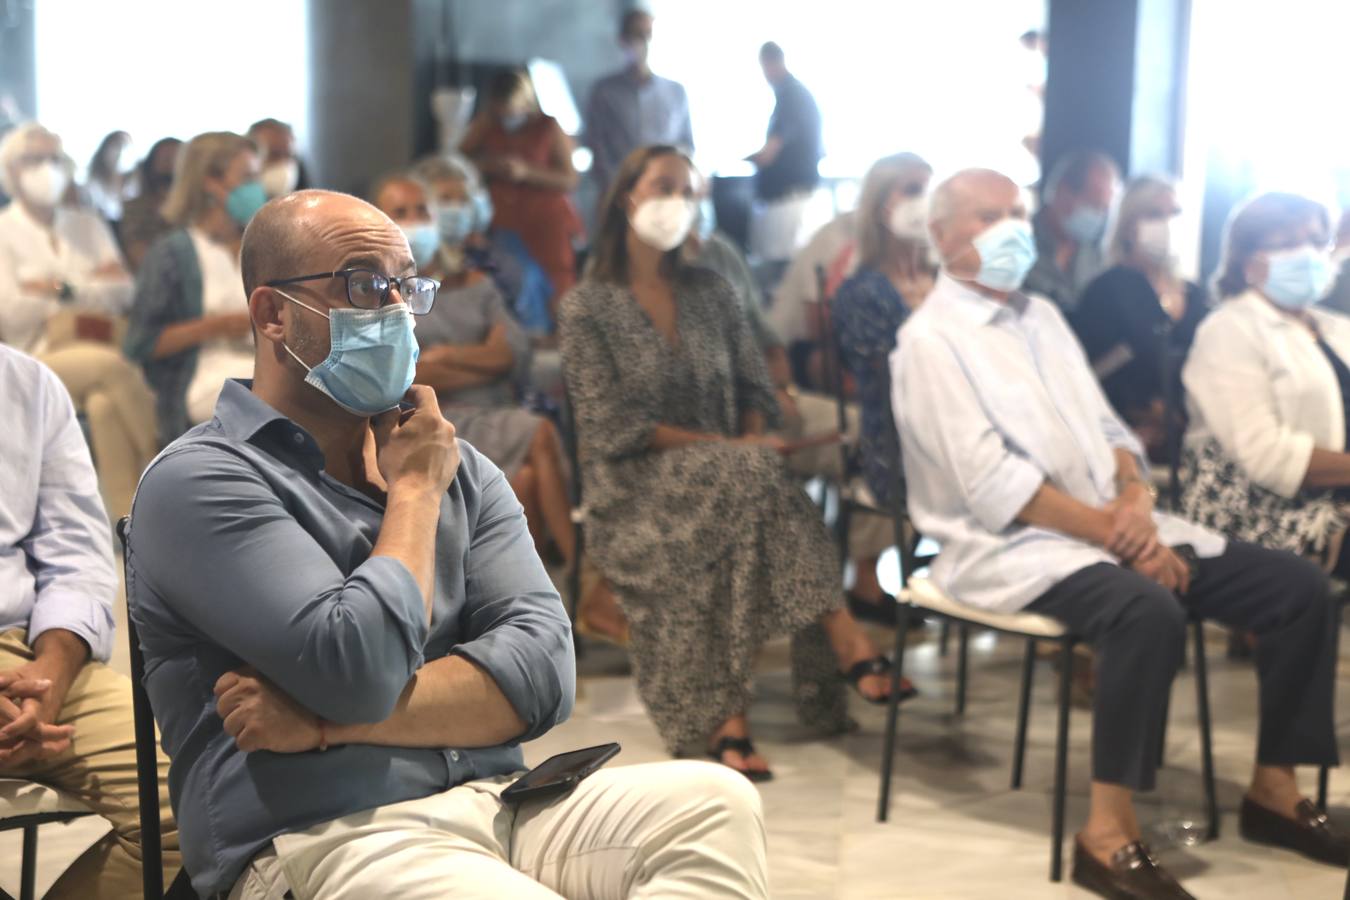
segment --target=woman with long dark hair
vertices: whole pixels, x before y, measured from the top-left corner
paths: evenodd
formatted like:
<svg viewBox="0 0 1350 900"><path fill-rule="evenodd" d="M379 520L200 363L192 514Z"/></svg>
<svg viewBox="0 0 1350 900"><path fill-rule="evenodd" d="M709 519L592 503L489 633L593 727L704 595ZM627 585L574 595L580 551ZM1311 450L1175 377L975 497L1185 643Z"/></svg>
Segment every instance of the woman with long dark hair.
<svg viewBox="0 0 1350 900"><path fill-rule="evenodd" d="M653 146L636 150L624 161L603 204L587 277L563 302L561 328L564 371L576 414L587 509L588 545L631 619L631 644L640 694L672 753L706 753L758 781L770 777L767 764L750 743L747 720L756 652L765 641L785 633L792 635L792 664L799 719L823 731L836 733L848 727L843 688L846 677L869 702L885 702L890 666L843 606L840 573L830 539L815 508L786 470L783 443L764 434L778 407L762 357L729 284L712 272L684 264L679 251L695 218L695 171L687 156L672 146Z"/></svg>

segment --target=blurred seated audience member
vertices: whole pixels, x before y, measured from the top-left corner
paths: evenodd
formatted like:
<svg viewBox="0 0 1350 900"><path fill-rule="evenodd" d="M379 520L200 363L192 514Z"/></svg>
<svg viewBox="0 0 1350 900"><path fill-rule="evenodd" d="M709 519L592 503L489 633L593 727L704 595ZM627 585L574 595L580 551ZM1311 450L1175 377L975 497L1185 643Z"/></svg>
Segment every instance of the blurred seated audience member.
<svg viewBox="0 0 1350 900"><path fill-rule="evenodd" d="M1074 312L1085 288L1105 267L1103 240L1120 181L1119 170L1110 156L1100 151L1072 151L1058 160L1046 180L1042 198L1043 205L1032 218L1038 256L1022 287L1026 293L1041 295L1051 300L1067 315Z"/></svg>
<svg viewBox="0 0 1350 900"><path fill-rule="evenodd" d="M760 289L747 261L735 244L715 229L708 230L701 224L692 231L686 246L692 264L716 272L728 282L745 315L754 343L762 351L778 404L778 428L773 432L787 441L810 441L839 432L838 402L834 396L800 391L793 385L786 347L764 314ZM893 528L890 517L860 513L852 517L849 527L849 554L853 564L854 582L847 595L850 609L857 618L893 626L896 622L895 598L884 592L875 572L880 554L893 544ZM791 472L804 478L823 477L839 483L846 475L839 443L823 443L797 450L786 458ZM852 403L846 407L847 441L858 440L858 408Z"/></svg>
<svg viewBox="0 0 1350 900"><path fill-rule="evenodd" d="M266 118L252 124L245 136L256 145L261 164L259 179L269 199L311 187L309 175L303 162L297 154L294 131L290 125L273 118Z"/></svg>
<svg viewBox="0 0 1350 900"><path fill-rule="evenodd" d="M1190 898L1152 858L1142 840L1132 794L1154 788L1160 734L1172 681L1182 659L1188 614L1256 632L1261 713L1256 768L1242 807L1241 831L1248 840L1281 846L1342 867L1350 860L1350 840L1300 793L1293 766L1338 763L1332 704L1338 608L1318 567L1292 554L1232 541L1190 522L1155 511L1144 472L1143 448L1108 405L1067 322L1052 302L1017 291L1036 254L1019 188L998 172L979 169L958 173L934 191L929 228L943 267L934 290L901 330L893 365L894 403L915 526L942 546L931 575L942 590L970 606L1004 612L1025 610L1057 619L1095 648L1097 664L1093 730L1093 776L1087 822L1075 838L1073 881L1104 897Z"/></svg>
<svg viewBox="0 0 1350 900"><path fill-rule="evenodd" d="M793 258L772 297L768 312L769 321L788 346L794 381L803 387L824 385L819 354L822 320L828 301L842 283L856 271L857 261L854 211L850 210L837 216L820 228ZM821 295L820 270L825 272L824 296Z"/></svg>
<svg viewBox="0 0 1350 900"><path fill-rule="evenodd" d="M607 191L611 180L628 154L640 147L657 144L672 144L692 154L694 147L688 97L682 84L653 73L649 64L649 53L653 37L654 17L646 8L631 8L620 19L618 40L625 56L625 67L596 81L586 104L582 142L593 152L589 178L596 190L598 201Z"/></svg>
<svg viewBox="0 0 1350 900"><path fill-rule="evenodd" d="M500 72L490 83L480 111L462 140L459 150L472 159L486 178L494 208L493 226L519 234L532 256L548 274L554 292L551 302L553 311L576 280L573 240L582 237L581 222L568 195L577 187L578 178L572 163L573 145L554 118L541 113L532 84L524 70Z"/></svg>
<svg viewBox="0 0 1350 900"><path fill-rule="evenodd" d="M546 272L534 260L518 235L505 229L492 227L493 209L491 198L475 166L460 153L428 156L414 166L413 173L430 188L441 241L441 262L446 271L453 273L476 267L490 276L523 329L534 338L550 334L555 329L550 307L553 289Z"/></svg>
<svg viewBox="0 0 1350 900"><path fill-rule="evenodd" d="M1190 516L1232 537L1316 557L1341 574L1350 575L1350 563L1341 546L1346 523L1340 507L1350 484L1350 320L1315 306L1335 277L1329 252L1330 224L1327 210L1315 201L1293 194L1269 193L1255 197L1235 212L1226 229L1215 289L1222 302L1200 326L1183 377L1190 420L1184 445L1182 509Z"/></svg>
<svg viewBox="0 0 1350 900"><path fill-rule="evenodd" d="M0 440L0 578L0 729L0 777L37 781L74 795L114 826L61 874L46 896L54 898L136 898L142 896L140 834L130 681L107 666L114 639L113 603L118 587L107 516L99 497L94 468L68 393L47 366L0 344L0 406L6 413ZM179 867L176 832L168 801L167 760L161 757L160 792L166 884Z"/></svg>
<svg viewBox="0 0 1350 900"><path fill-rule="evenodd" d="M434 281L418 278L405 234L371 205L348 195L307 190L270 202L251 223L243 240L242 265L258 342L255 380L226 382L213 419L174 443L146 473L131 524L131 608L147 650L147 686L169 753L185 864L201 896L406 897L426 890L457 897L629 896L767 898L766 852L759 798L741 778L711 765L689 762L613 767L597 772L565 795L518 812L499 796L525 766L520 746L567 720L574 702L575 663L568 619L530 540L520 506L498 468L456 435L427 386L412 386L416 349L412 317L434 301Z"/></svg>
<svg viewBox="0 0 1350 900"><path fill-rule="evenodd" d="M638 690L668 749L675 754L704 753L758 781L771 777L767 764L750 743L747 718L757 651L765 642L783 633L792 634L792 664L799 719L828 734L849 728L841 671L867 700L882 703L889 693L889 663L843 606L837 557L817 510L786 469L783 441L764 432L779 410L760 350L728 285L719 275L683 262L683 246L696 213L693 163L671 145L635 150L622 165L603 208L585 280L566 298L560 323L564 370L575 413L587 509L587 545L629 616Z"/></svg>
<svg viewBox="0 0 1350 900"><path fill-rule="evenodd" d="M1150 461L1167 464L1177 449L1168 447L1167 392L1173 397L1171 436L1179 438L1185 426L1179 369L1189 352L1198 325L1210 309L1204 288L1181 278L1176 272L1174 225L1180 212L1174 184L1160 177L1144 176L1130 181L1122 197L1109 247L1110 268L1090 283L1070 320L1110 403L1145 445ZM1174 383L1163 383L1165 367Z"/></svg>
<svg viewBox="0 0 1350 900"><path fill-rule="evenodd" d="M1337 230L1335 245L1332 255L1335 278L1333 285L1327 296L1321 302L1322 307L1350 316L1350 209L1346 209L1341 215Z"/></svg>
<svg viewBox="0 0 1350 900"><path fill-rule="evenodd" d="M516 387L529 375L530 341L507 310L503 298L489 277L473 269L450 270L442 261L443 250L425 184L408 174L396 174L380 179L372 189L373 204L395 222L406 235L419 273L440 281L435 307L418 320L416 335L421 351L417 364L417 382L434 388L443 414L454 424L456 432L503 471L525 510L527 523L539 547L552 541L566 565L571 565L575 552L574 533L560 438L551 421L521 407Z"/></svg>
<svg viewBox="0 0 1350 900"><path fill-rule="evenodd" d="M113 131L102 139L89 164L87 179L84 186L89 204L110 223L118 223L122 219L124 201L127 195L127 177L136 166L131 136L126 131Z"/></svg>
<svg viewBox="0 0 1350 900"><path fill-rule="evenodd" d="M116 347L132 294L132 282L121 261L112 232L97 212L60 205L71 183L71 169L57 136L35 122L11 129L0 141L0 186L15 199L0 214L0 341L37 357L55 371L86 418L108 515L119 517L128 511L137 479L155 452L154 400L135 366L126 361Z"/></svg>
<svg viewBox="0 0 1350 900"><path fill-rule="evenodd" d="M137 168L135 183L136 195L124 203L119 235L129 266L133 272L138 272L146 254L153 243L173 228L163 217L162 208L172 186L176 165L183 143L178 138L163 138L155 143Z"/></svg>
<svg viewBox="0 0 1350 900"><path fill-rule="evenodd" d="M857 272L840 286L829 307L841 366L853 377L862 414L860 450L863 474L873 496L882 509L891 509L898 458L895 421L892 414L889 357L895 346L899 328L933 288L934 274L929 258L926 197L932 170L927 162L913 153L898 153L874 163L863 182L855 219L859 262Z"/></svg>
<svg viewBox="0 0 1350 900"><path fill-rule="evenodd" d="M226 379L250 377L253 367L253 338L239 266L240 241L246 224L267 199L258 178L259 162L252 142L232 132L212 132L196 136L185 146L163 213L175 230L161 238L149 251L138 274L131 324L124 347L128 357L141 363L158 399L161 444L167 444L194 424L211 420L216 396Z"/></svg>

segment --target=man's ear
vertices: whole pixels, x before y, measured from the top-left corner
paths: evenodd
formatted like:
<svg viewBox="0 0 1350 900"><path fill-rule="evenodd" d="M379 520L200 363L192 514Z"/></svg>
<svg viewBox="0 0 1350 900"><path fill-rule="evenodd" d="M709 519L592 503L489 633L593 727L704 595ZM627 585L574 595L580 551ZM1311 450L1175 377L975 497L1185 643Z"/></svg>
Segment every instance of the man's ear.
<svg viewBox="0 0 1350 900"><path fill-rule="evenodd" d="M281 312L285 299L275 289L260 285L254 289L248 300L248 307L256 337L280 344L284 338L284 324Z"/></svg>

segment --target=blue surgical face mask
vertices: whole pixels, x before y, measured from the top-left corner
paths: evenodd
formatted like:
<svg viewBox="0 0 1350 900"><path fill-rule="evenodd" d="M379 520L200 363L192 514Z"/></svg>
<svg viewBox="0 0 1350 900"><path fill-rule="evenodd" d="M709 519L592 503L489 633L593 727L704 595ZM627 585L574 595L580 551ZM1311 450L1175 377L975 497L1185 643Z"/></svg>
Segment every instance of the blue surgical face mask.
<svg viewBox="0 0 1350 900"><path fill-rule="evenodd" d="M239 226L244 227L268 200L266 192L260 181L248 181L237 186L227 195L225 203L226 212L232 217Z"/></svg>
<svg viewBox="0 0 1350 900"><path fill-rule="evenodd" d="M419 270L428 265L433 259L440 243L440 237L437 226L428 222L404 226L400 226L408 242L415 263Z"/></svg>
<svg viewBox="0 0 1350 900"><path fill-rule="evenodd" d="M462 244L475 230L475 209L467 203L448 203L440 206L437 213L437 228L440 238L447 244L455 246Z"/></svg>
<svg viewBox="0 0 1350 900"><path fill-rule="evenodd" d="M310 368L287 346L286 351L308 371L304 381L329 397L341 407L358 416L369 417L395 408L413 382L419 350L415 337L412 313L406 304L398 303L375 310L355 309L335 309L327 312L310 306L279 290L282 296L301 307L330 319L330 353L319 365Z"/></svg>
<svg viewBox="0 0 1350 900"><path fill-rule="evenodd" d="M1005 218L988 227L974 239L973 244L981 262L980 268L973 280L984 287L998 291L1012 291L1018 289L1038 257L1030 224L1024 219Z"/></svg>
<svg viewBox="0 0 1350 900"><path fill-rule="evenodd" d="M500 120L503 127L508 133L514 133L518 131L525 125L529 118L528 113L511 113L502 116Z"/></svg>
<svg viewBox="0 0 1350 900"><path fill-rule="evenodd" d="M1105 211L1090 205L1081 204L1075 207L1063 223L1064 232L1078 244L1095 244L1100 241L1105 231L1107 216Z"/></svg>
<svg viewBox="0 0 1350 900"><path fill-rule="evenodd" d="M1295 310L1307 308L1322 299L1330 288L1335 275L1334 267L1327 253L1307 245L1289 250L1272 252L1267 255L1268 271L1264 282L1260 287L1263 294L1279 306L1286 309Z"/></svg>
<svg viewBox="0 0 1350 900"><path fill-rule="evenodd" d="M474 233L484 233L488 231L491 225L495 212L490 194L485 190L480 188L472 194L472 202L475 214Z"/></svg>

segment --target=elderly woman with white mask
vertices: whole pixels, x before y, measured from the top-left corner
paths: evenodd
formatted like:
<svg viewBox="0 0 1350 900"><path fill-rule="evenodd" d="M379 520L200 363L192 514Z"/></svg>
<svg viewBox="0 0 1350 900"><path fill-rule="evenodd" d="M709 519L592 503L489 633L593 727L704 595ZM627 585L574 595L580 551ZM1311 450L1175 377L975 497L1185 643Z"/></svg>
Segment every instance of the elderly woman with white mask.
<svg viewBox="0 0 1350 900"><path fill-rule="evenodd" d="M1167 447L1165 388L1172 387L1179 398L1180 367L1190 350L1198 325L1211 308L1203 288L1178 276L1175 265L1175 222L1180 212L1175 185L1156 176L1142 176L1131 181L1122 197L1108 251L1113 265L1089 284L1071 320L1106 395L1120 416L1138 433L1154 462L1170 462L1175 449ZM1179 408L1174 410L1173 433L1179 435L1185 423ZM1163 384L1165 367L1175 384Z"/></svg>
<svg viewBox="0 0 1350 900"><path fill-rule="evenodd" d="M105 503L113 518L128 512L136 481L155 451L154 402L136 369L123 358L113 343L130 302L132 286L109 227L96 212L65 207L60 204L71 184L72 167L58 136L35 122L13 128L0 142L0 188L15 199L0 214L0 341L42 359L61 379L87 420Z"/></svg>

